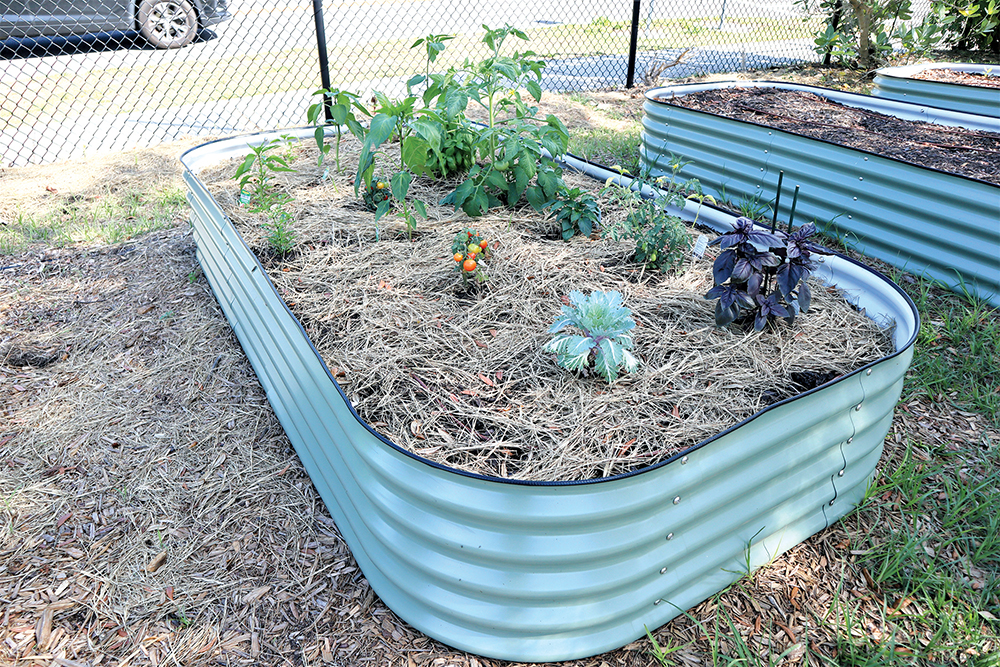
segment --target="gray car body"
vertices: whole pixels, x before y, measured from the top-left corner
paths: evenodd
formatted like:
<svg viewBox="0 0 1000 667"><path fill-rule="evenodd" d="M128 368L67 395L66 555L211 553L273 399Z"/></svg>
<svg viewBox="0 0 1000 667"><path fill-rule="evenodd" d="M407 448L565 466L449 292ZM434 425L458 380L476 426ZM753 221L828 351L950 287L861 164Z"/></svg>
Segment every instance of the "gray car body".
<svg viewBox="0 0 1000 667"><path fill-rule="evenodd" d="M0 0L0 39L79 35L104 32L137 30L138 1L133 0ZM197 13L199 28L204 28L228 20L231 16L227 10L226 0L189 0Z"/></svg>

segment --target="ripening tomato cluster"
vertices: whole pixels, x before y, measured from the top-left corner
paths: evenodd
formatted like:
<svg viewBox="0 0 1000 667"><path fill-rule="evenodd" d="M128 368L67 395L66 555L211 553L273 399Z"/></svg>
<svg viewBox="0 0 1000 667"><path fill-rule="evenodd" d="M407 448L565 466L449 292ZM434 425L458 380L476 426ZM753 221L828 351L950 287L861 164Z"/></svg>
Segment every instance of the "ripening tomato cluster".
<svg viewBox="0 0 1000 667"><path fill-rule="evenodd" d="M481 253L485 253L488 248L488 241L482 240L477 244L471 243L466 247L467 254L459 253L455 253L453 257L457 263L461 263L462 269L466 272L474 272L478 265L477 260Z"/></svg>
<svg viewBox="0 0 1000 667"><path fill-rule="evenodd" d="M481 267L482 260L490 257L490 244L476 229L468 228L462 230L455 235L452 245L453 258L455 262L455 270L461 274L464 280L474 272L477 280L484 281L486 276Z"/></svg>

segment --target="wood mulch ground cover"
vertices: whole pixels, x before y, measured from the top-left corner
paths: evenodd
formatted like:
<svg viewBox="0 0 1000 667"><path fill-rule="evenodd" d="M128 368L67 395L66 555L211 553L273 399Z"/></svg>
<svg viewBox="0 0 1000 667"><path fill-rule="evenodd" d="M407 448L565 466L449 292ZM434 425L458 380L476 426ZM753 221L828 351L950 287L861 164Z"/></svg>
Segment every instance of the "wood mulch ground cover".
<svg viewBox="0 0 1000 667"><path fill-rule="evenodd" d="M911 76L910 78L947 83L983 87L1000 88L1000 66L997 66L997 72L990 75L980 73L941 68L929 68Z"/></svg>
<svg viewBox="0 0 1000 667"><path fill-rule="evenodd" d="M1000 134L898 119L892 116L844 105L807 92L749 87L710 90L662 99L670 104L762 125L870 152L926 167L950 172L1000 185Z"/></svg>

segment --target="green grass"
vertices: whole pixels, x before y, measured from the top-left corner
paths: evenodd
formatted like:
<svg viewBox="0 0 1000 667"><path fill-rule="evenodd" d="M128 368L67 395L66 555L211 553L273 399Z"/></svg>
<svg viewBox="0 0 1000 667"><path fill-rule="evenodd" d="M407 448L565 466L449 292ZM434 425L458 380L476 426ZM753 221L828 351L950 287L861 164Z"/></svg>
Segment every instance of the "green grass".
<svg viewBox="0 0 1000 667"><path fill-rule="evenodd" d="M978 413L994 425L1000 425L1000 321L995 310L981 302L946 293L923 279L911 284L897 275L897 282L904 286L919 308L923 319L917 340L919 353L915 355L906 389L907 397L922 393L935 402L948 404L960 409Z"/></svg>
<svg viewBox="0 0 1000 667"><path fill-rule="evenodd" d="M956 664L968 657L976 665L998 665L997 656L979 654L987 640L996 640L1000 605L1000 517L996 511L1000 504L1000 443L971 443L985 450L975 466L965 453L932 448L930 460L917 442L910 441L901 461L892 466L870 490L854 517L848 522L870 527L856 535L852 549L860 553L856 566L866 569L878 586L887 611L881 622L887 636L875 641L868 632L852 633L850 608L845 606L839 651L839 665Z"/></svg>
<svg viewBox="0 0 1000 667"><path fill-rule="evenodd" d="M135 190L107 194L90 201L82 200L68 201L45 213L32 215L20 212L12 223L0 227L0 254L15 254L38 242L53 246L61 246L76 243L119 243L141 234L170 226L174 223L186 203L184 191L174 186L160 191L148 194Z"/></svg>
<svg viewBox="0 0 1000 667"><path fill-rule="evenodd" d="M616 165L620 166L628 172L635 174L639 172L639 155L637 147L639 143L639 128L625 132L617 132L608 128L596 127L572 133L569 145L569 152L589 160L608 166Z"/></svg>

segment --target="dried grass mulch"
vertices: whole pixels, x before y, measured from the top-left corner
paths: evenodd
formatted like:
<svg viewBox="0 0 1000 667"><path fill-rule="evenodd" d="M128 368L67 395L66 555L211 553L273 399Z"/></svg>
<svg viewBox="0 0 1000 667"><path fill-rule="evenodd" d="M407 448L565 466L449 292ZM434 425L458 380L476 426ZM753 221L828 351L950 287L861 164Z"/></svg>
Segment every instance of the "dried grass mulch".
<svg viewBox="0 0 1000 667"><path fill-rule="evenodd" d="M636 470L663 460L742 421L769 404L805 391L800 378L814 372L826 380L852 371L893 351L888 332L850 306L836 290L815 286L812 309L790 326L782 322L771 331L745 334L737 328L715 328L712 302L702 297L712 286L711 266L717 247L703 259L688 259L680 271L666 276L631 262L632 243L578 237L567 243L557 238L555 224L526 207L512 211L501 209L476 219L433 205L411 240L393 218L378 224L354 197L350 168L332 182L317 182L315 149L301 150L295 164L300 172L282 180L291 196L297 247L290 259L272 258L260 217L236 205L235 163L223 165L206 175L211 188L267 268L268 273L362 418L400 445L437 463L479 474L516 479L558 481L599 478ZM552 336L546 332L572 291L620 291L638 323L633 335L641 369L609 386L599 378L565 372L541 349ZM485 283L466 286L454 266L451 245L456 232L472 225L492 241L492 257L482 262L490 277ZM451 184L420 178L416 195L428 202L439 202ZM600 201L606 227L626 216L605 197ZM568 173L570 183L598 192L600 182ZM358 142L341 145L342 158L350 164Z"/></svg>

